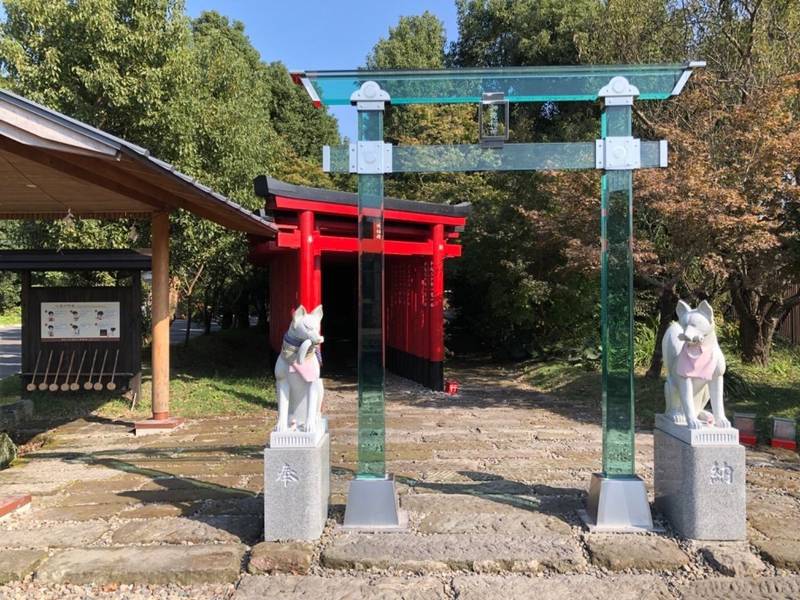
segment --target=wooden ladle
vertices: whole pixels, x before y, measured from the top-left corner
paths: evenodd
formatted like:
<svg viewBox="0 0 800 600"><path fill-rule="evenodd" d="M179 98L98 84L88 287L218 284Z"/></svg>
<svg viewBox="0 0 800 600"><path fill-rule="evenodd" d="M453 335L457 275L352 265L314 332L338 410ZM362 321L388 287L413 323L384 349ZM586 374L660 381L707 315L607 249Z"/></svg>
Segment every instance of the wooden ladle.
<svg viewBox="0 0 800 600"><path fill-rule="evenodd" d="M32 391L36 390L36 385L35 381L39 366L40 362L41 354L41 349L37 355L35 367L31 380L26 386L26 391Z"/></svg>
<svg viewBox="0 0 800 600"><path fill-rule="evenodd" d="M116 351L112 372L111 379L106 386L108 390L112 391L116 389L115 377L119 354L119 348Z"/></svg>
<svg viewBox="0 0 800 600"><path fill-rule="evenodd" d="M49 354L48 360L44 376L42 382L38 383L38 388L40 391L44 391L48 389L47 380L49 374L49 370L52 358L53 352L52 349Z"/></svg>
<svg viewBox="0 0 800 600"><path fill-rule="evenodd" d="M69 389L72 391L76 391L80 389L80 385L78 382L82 369L86 355L87 350L84 350L79 365L78 369L76 373L74 381L70 384Z"/></svg>
<svg viewBox="0 0 800 600"><path fill-rule="evenodd" d="M62 350L59 355L59 359L56 373L52 382L49 386L49 392L55 392L59 390L59 386L57 383L58 378L60 373L60 369L63 361L64 351Z"/></svg>
<svg viewBox="0 0 800 600"><path fill-rule="evenodd" d="M97 382L93 386L95 391L101 391L103 388L103 384L101 383L105 367L108 354L108 350L106 348L104 355L101 368L99 373Z"/></svg>
<svg viewBox="0 0 800 600"><path fill-rule="evenodd" d="M74 363L75 354L74 350L71 355L67 373L64 381L60 387L61 391L69 391L70 387L69 380L72 372L72 368Z"/></svg>
<svg viewBox="0 0 800 600"><path fill-rule="evenodd" d="M90 375L88 381L83 384L84 390L93 390L93 385L92 381L94 373L94 369L96 361L98 351L99 350L95 349L90 370Z"/></svg>

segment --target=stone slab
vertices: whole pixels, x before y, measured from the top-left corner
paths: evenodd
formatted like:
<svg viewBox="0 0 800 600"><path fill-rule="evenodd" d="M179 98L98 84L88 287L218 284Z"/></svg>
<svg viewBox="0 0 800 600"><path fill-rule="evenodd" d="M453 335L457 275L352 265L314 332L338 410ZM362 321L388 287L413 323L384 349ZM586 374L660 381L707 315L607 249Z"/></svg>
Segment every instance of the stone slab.
<svg viewBox="0 0 800 600"><path fill-rule="evenodd" d="M208 583L228 583L238 580L245 547L237 544L217 544L215 545L124 547L120 548L78 548L67 550L50 558L36 573L36 580L45 583L62 583L103 585L112 584L169 584L190 585Z"/></svg>
<svg viewBox="0 0 800 600"><path fill-rule="evenodd" d="M714 446L692 446L659 429L654 429L654 483L656 508L665 515L677 532L686 538L702 540L744 540L746 536L745 451L741 445Z"/></svg>
<svg viewBox="0 0 800 600"><path fill-rule="evenodd" d="M765 558L776 567L784 569L796 570L800 570L800 542L791 540L778 539L778 540L759 541L753 542Z"/></svg>
<svg viewBox="0 0 800 600"><path fill-rule="evenodd" d="M746 543L719 543L705 546L701 549L701 553L708 564L717 571L724 575L735 577L752 577L764 572L765 566L761 559L752 553Z"/></svg>
<svg viewBox="0 0 800 600"><path fill-rule="evenodd" d="M694 581L680 586L677 591L681 600L717 600L722 599L741 600L797 600L800 596L800 577L794 576L787 577L730 578L718 578Z"/></svg>
<svg viewBox="0 0 800 600"><path fill-rule="evenodd" d="M265 574L286 573L298 575L306 575L310 568L315 547L309 542L288 542L284 543L274 542L262 542L252 548L247 571L252 574Z"/></svg>
<svg viewBox="0 0 800 600"><path fill-rule="evenodd" d="M614 535L589 535L586 539L586 544L593 564L614 571L623 571L628 569L645 570L658 570L669 571L678 569L690 562L688 555L681 550L676 542L670 539L659 536L649 535L635 535L618 534Z"/></svg>
<svg viewBox="0 0 800 600"><path fill-rule="evenodd" d="M593 576L581 575L558 576L549 578L533 578L518 576L459 576L454 578L453 585L458 600L487 600L496 598L550 600L562 600L571 598L583 600L607 600L611 597L615 600L667 600L673 598L664 582L656 577L648 575L617 575L599 579Z"/></svg>
<svg viewBox="0 0 800 600"><path fill-rule="evenodd" d="M432 577L383 577L369 578L277 575L273 576L244 576L231 600L259 600L285 598L306 598L316 600L349 600L364 599L387 600L446 600L452 597L447 592L447 583Z"/></svg>
<svg viewBox="0 0 800 600"><path fill-rule="evenodd" d="M0 585L13 581L19 581L30 575L47 556L46 552L42 550L0 550Z"/></svg>
<svg viewBox="0 0 800 600"><path fill-rule="evenodd" d="M335 569L395 569L420 573L453 570L470 570L478 572L496 572L507 570L522 572L537 572L547 568L563 573L583 570L587 566L581 550L575 539L559 537L508 536L499 534L442 534L430 536L421 536L409 533L378 534L360 533L348 533L337 538L323 550L321 561L324 566Z"/></svg>
<svg viewBox="0 0 800 600"><path fill-rule="evenodd" d="M33 510L31 514L32 518L38 521L89 521L97 519L105 519L120 514L125 505L115 504L104 504L102 505L86 505L66 506L62 507L58 506Z"/></svg>
<svg viewBox="0 0 800 600"><path fill-rule="evenodd" d="M572 528L563 520L557 517L540 513L517 510L515 514L472 513L466 512L436 512L428 514L418 523L417 530L422 533L498 533L508 535L554 535L569 536Z"/></svg>
<svg viewBox="0 0 800 600"><path fill-rule="evenodd" d="M32 529L18 529L10 531L0 531L0 547L39 548L65 548L89 545L102 537L109 529L109 525L103 522L91 521L86 523L76 524L55 525Z"/></svg>
<svg viewBox="0 0 800 600"><path fill-rule="evenodd" d="M220 517L189 518L171 518L141 519L127 522L112 534L112 543L121 545L157 543L166 544L227 542L252 542L260 538L262 528L259 518L240 516L218 516Z"/></svg>
<svg viewBox="0 0 800 600"><path fill-rule="evenodd" d="M200 502L191 503L187 502L186 503L166 504L162 503L148 504L128 509L119 514L122 519L147 519L184 516L195 513Z"/></svg>
<svg viewBox="0 0 800 600"><path fill-rule="evenodd" d="M326 433L315 448L266 448L264 452L264 537L265 541L286 540L317 540L321 535L327 519L330 493L330 435Z"/></svg>
<svg viewBox="0 0 800 600"><path fill-rule="evenodd" d="M770 539L780 539L796 541L800 541L800 517L793 514L797 509L792 507L791 512L787 511L775 511L773 504L771 513L763 513L755 512L749 519L749 524Z"/></svg>
<svg viewBox="0 0 800 600"><path fill-rule="evenodd" d="M159 420L150 419L134 423L134 433L138 437L149 435L166 434L172 432L184 424L184 420L179 418L170 418Z"/></svg>

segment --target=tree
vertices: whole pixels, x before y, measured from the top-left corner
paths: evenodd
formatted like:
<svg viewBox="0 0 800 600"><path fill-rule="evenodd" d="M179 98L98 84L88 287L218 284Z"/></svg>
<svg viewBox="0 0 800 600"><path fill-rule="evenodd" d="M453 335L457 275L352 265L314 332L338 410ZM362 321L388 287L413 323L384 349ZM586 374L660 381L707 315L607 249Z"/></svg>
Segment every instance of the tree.
<svg viewBox="0 0 800 600"><path fill-rule="evenodd" d="M177 0L90 0L83 2L36 0L6 0L7 21L0 25L0 72L7 73L6 83L19 93L145 147L189 175L252 210L261 207L252 190L252 178L266 172L296 183L324 184L329 181L316 161L322 144L338 142L335 120L326 112L314 109L280 63L265 64L246 36L243 24L209 11L192 22L183 14L183 3ZM172 285L181 289L189 317L195 311L194 298L202 297L207 304L225 296L224 289L249 289L254 274L246 258L246 238L181 210L172 215ZM74 219L67 222L4 224L4 229L16 231L19 246L62 247L126 247L148 236L149 224L115 221L111 223Z"/></svg>

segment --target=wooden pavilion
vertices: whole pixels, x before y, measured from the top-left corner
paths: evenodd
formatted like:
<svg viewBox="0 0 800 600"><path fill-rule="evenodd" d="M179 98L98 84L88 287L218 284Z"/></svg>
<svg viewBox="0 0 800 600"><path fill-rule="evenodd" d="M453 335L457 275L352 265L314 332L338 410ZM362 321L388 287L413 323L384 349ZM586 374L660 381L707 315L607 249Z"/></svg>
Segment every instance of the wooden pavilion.
<svg viewBox="0 0 800 600"><path fill-rule="evenodd" d="M152 419L137 424L137 431L171 429L179 423L169 414L169 213L181 208L231 229L243 232L259 239L275 238L279 228L272 222L256 215L178 171L169 164L151 156L147 150L5 90L0 91L0 219L62 219L68 216L104 219L132 218L151 219L152 226Z"/></svg>

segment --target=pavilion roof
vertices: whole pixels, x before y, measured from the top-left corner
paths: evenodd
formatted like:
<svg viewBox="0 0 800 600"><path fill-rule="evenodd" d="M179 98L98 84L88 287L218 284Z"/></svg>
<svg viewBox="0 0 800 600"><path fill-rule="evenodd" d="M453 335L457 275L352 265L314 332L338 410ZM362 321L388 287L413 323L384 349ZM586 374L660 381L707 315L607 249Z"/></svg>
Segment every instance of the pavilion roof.
<svg viewBox="0 0 800 600"><path fill-rule="evenodd" d="M272 223L179 171L174 166L150 155L148 150L6 90L0 89L0 180L2 187L0 198L0 219L60 219L70 214L77 217L98 218L144 217L154 212L182 208L228 228L260 236L273 237L277 227Z"/></svg>

